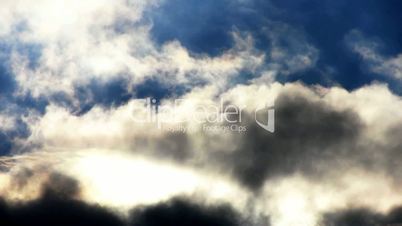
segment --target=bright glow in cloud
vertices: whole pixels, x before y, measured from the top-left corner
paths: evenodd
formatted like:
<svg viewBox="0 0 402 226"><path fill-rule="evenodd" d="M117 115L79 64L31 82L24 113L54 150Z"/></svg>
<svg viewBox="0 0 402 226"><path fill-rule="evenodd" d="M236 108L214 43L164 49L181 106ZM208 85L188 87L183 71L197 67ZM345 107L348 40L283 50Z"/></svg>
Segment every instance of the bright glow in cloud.
<svg viewBox="0 0 402 226"><path fill-rule="evenodd" d="M104 152L91 152L76 161L68 171L81 181L84 188L86 199L93 202L97 202L110 205L129 208L136 205L156 203L162 200L167 200L172 197L180 195L191 195L195 193L207 193L208 199L214 199L229 200L235 197L239 198L237 202L241 202L241 193L235 185L227 181L209 176L205 173L183 168L166 163L147 160L139 157L135 157L125 154L116 154Z"/></svg>

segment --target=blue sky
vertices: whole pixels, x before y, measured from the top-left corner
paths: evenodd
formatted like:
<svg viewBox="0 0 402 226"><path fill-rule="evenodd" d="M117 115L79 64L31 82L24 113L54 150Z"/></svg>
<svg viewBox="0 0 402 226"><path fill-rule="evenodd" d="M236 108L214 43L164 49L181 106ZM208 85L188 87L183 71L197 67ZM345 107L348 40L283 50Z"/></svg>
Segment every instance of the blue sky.
<svg viewBox="0 0 402 226"><path fill-rule="evenodd" d="M319 50L319 58L317 64L313 68L287 76L284 81L300 80L309 84L318 84L329 85L338 84L348 89L355 89L376 80L395 84L387 75L371 73L365 66L365 62L349 48L345 40L349 32L356 30L360 31L365 39L376 40L381 46L380 52L388 57L394 57L402 51L402 31L398 28L402 17L401 13L402 5L401 1L309 1L305 0L289 1L192 1L185 1L175 0L164 3L161 8L150 12L150 17L153 22L152 34L158 43L162 43L177 39L185 46L195 53L215 55L224 49L230 48L233 43L228 31L235 29L252 33L256 40L258 48L262 51L269 52L271 42L267 40L264 28L272 21L284 23L293 27L312 45ZM399 93L399 85L392 85L394 91ZM290 44L284 39L282 44L286 47ZM323 74L330 70L329 74Z"/></svg>

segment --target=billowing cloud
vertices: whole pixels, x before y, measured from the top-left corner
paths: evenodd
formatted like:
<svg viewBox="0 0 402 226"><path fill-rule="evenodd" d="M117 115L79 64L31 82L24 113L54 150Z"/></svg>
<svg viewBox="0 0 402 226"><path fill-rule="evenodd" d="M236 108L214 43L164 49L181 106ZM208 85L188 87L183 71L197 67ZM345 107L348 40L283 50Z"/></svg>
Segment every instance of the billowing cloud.
<svg viewBox="0 0 402 226"><path fill-rule="evenodd" d="M400 143L398 136L401 123L397 106L401 105L400 98L391 92L385 85L375 84L350 92L341 88L310 87L299 83L285 85L274 83L270 85L239 85L222 93L213 86L195 89L184 96L175 106L173 114L162 107L174 104L174 100L166 100L160 103L161 110L158 115L161 128L154 122L140 122L148 117L148 108L140 99L135 99L117 108L96 107L81 115L76 115L58 106L49 106L45 114L31 125L34 132L29 141L37 146L38 154L45 150L49 152L49 159L58 159L62 164L54 167L79 180L83 187L84 200L127 208L132 205L144 204L148 205L181 194L201 196L213 203L219 200L229 202L239 211L249 211L252 216L270 216L274 225L291 225L300 220L310 225L319 221L321 215L335 208L342 208L352 205L359 207L369 207L381 212L387 210L401 201L398 197L398 187L400 183L399 151ZM242 134L237 131L216 132L206 129L210 125L223 126L230 124L226 121L200 123L193 118L196 114L199 121L215 115L214 107L201 112L196 106L226 106L230 105L242 107L242 120L239 124L247 129ZM270 133L257 125L254 116L254 109L269 103L275 99L276 129L274 134ZM188 128L186 132L174 131L170 128ZM133 197L132 191L144 198ZM164 186L162 190L149 191ZM219 109L218 116L224 114Z"/></svg>
<svg viewBox="0 0 402 226"><path fill-rule="evenodd" d="M15 51L11 58L11 67L18 85L17 95L25 95L29 94L34 97L49 96L64 94L66 99L74 104L75 98L75 86L89 85L93 79L104 82L121 77L125 78L127 82L125 89L131 91L134 84L140 83L147 77L158 76L158 78L170 83L201 83L221 80L220 84L231 76L235 75L242 70L253 70L260 65L264 56L253 48L252 37L233 32L234 44L232 48L215 57L193 55L177 41L172 41L160 47L155 44L149 34L149 30L152 25L142 19L144 9L157 6L157 1L116 1L111 4L106 1L89 2L82 4L77 1L73 1L66 5L60 1L41 1L34 5L10 2L8 8L13 9L11 18L3 22L10 26L18 22L23 23L23 29L19 30L14 33L4 32L3 37L12 35L18 43L30 43L37 44L40 49L40 54L35 61L34 67L28 54Z"/></svg>

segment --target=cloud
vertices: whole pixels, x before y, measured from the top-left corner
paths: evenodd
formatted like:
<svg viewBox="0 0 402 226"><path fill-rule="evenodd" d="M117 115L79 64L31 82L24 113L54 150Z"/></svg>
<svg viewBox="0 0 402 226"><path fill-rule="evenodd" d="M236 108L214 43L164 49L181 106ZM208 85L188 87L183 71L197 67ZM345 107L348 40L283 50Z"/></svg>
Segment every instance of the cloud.
<svg viewBox="0 0 402 226"><path fill-rule="evenodd" d="M76 181L60 174L52 174L49 180L43 187L43 194L40 198L27 202L14 204L10 204L3 201L0 210L2 223L21 225L30 225L34 224L47 225L61 224L66 225L142 225L150 226L165 225L188 225L189 223L206 226L221 225L270 225L268 216L253 219L245 213L241 214L228 204L215 203L211 204L195 201L194 197L178 197L150 205L144 205L136 207L130 211L128 219L110 209L97 205L90 204L73 198L78 190ZM400 208L389 210L386 214L365 208L354 208L352 209L343 209L332 212L323 213L323 225L333 226L344 225L386 225L400 222ZM299 189L287 190L281 188L279 198L290 198L287 204L299 211L305 211L300 208L301 197L293 192ZM288 219L287 224L282 224L275 216L272 220L276 225L292 225L293 213L287 208L283 219ZM314 196L322 204L326 199L319 199L317 192ZM282 200L281 205L285 205L286 201ZM297 223L304 222L297 218ZM305 218L307 213L302 212ZM270 201L275 202L271 196ZM280 182L277 186L283 186ZM304 189L304 186L298 188Z"/></svg>
<svg viewBox="0 0 402 226"><path fill-rule="evenodd" d="M229 226L242 225L246 220L245 215L240 214L228 204L213 204L199 203L187 197L178 197L152 205L136 207L129 211L129 216L125 217L114 210L99 205L86 203L85 201L80 199L81 188L79 182L67 176L53 171L41 185L41 193L39 197L30 201L24 200L16 202L10 202L0 199L0 223L10 225L28 226L29 225L83 225L87 226L96 225L119 226L139 225L146 226L171 225L183 225L194 224L202 226L206 226L225 225ZM35 171L29 172L25 170L25 173L17 175L13 178L21 182L25 181L38 172ZM19 186L26 186L26 184L20 182Z"/></svg>
<svg viewBox="0 0 402 226"><path fill-rule="evenodd" d="M298 71L302 71L314 66L318 58L318 54L319 50L312 45L307 38L307 34L298 26L293 26L285 22L282 17L277 15L276 9L273 5L272 1L229 1L225 0L213 1L202 1L204 2L175 0L162 2L158 10L147 12L146 15L150 15L153 24L151 32L158 44L162 45L173 40L178 40L186 48L195 53L215 56L228 49L233 45L233 41L229 32L234 28L251 34L255 40L257 49L266 54L265 66L281 75L287 75ZM259 77L258 73L252 77ZM177 5L180 5L180 10L177 9ZM204 17L207 13L208 17Z"/></svg>
<svg viewBox="0 0 402 226"><path fill-rule="evenodd" d="M361 56L365 65L371 72L382 75L388 76L394 79L398 80L402 79L402 53L395 56L389 56L382 54L380 50L381 42L372 40L364 36L361 32L356 30L352 30L346 37L346 41L353 51Z"/></svg>
<svg viewBox="0 0 402 226"><path fill-rule="evenodd" d="M153 79L168 87L176 86L183 90L190 90L194 87L213 84L223 89L264 75L271 74L273 78L279 74L286 75L312 67L318 59L318 50L308 42L303 31L281 22L265 21L261 32L265 40L272 43L269 51L261 50L253 32L233 27L226 32L232 41L230 46L213 55L194 52L182 43L180 39L172 39L163 43L157 43L151 33L153 22L146 15L164 4L158 1L116 1L111 4L106 1L87 2L71 1L66 5L59 2L42 0L33 5L24 1L17 2L7 1L5 7L13 11L2 23L4 29L2 36L5 43L11 46L8 65L15 84L12 94L17 98L31 98L31 102L43 100L68 107L77 112L83 112L97 104L112 105L119 105L134 97L141 84ZM108 96L109 100L101 99L99 93L108 88L117 92ZM31 47L26 51L19 51L23 47ZM121 81L120 87L113 86ZM244 75L249 74L250 78Z"/></svg>
<svg viewBox="0 0 402 226"><path fill-rule="evenodd" d="M43 185L42 197L31 201L11 204L3 200L0 201L0 223L8 225L19 225L23 226L34 225L92 225L103 225L112 226L125 225L119 217L107 209L94 205L90 205L75 199L75 197L79 191L78 185L75 180L60 174L51 174L47 183Z"/></svg>
<svg viewBox="0 0 402 226"><path fill-rule="evenodd" d="M176 1L77 1L40 0L35 2L6 0L2 2L0 29L0 46L4 51L0 77L1 86L0 113L0 153L12 155L0 158L0 213L10 225L40 224L103 225L188 225L195 221L202 225L273 225L277 226L316 225L323 216L330 225L347 224L355 218L342 214L324 215L350 206L370 209L357 216L364 222L392 223L384 213L402 202L399 196L402 124L402 100L387 85L376 83L350 90L354 86L328 87L292 82L297 79L315 81L326 75L327 84L332 84L335 73L351 77L362 76L362 72L351 73L357 62L342 59L337 37L345 37L344 43L363 60L367 74L383 74L397 80L401 77L400 55L383 53L380 42L363 37L363 31L350 30L352 25L336 27L327 33L311 32L312 27L332 26L332 15L339 15L342 3L323 3L323 11L310 8L306 16L304 3L297 3L287 11L283 9L288 3L253 1L188 2ZM274 106L277 130L272 135L256 124L256 118L267 119L261 114L255 115L255 109ZM241 108L241 122L235 125L245 127L246 131L227 131L229 114L221 109L232 106ZM157 97L158 110L151 112L142 98ZM346 17L358 20L347 10ZM322 23L316 26L317 17Z"/></svg>
<svg viewBox="0 0 402 226"><path fill-rule="evenodd" d="M9 205L2 201L0 204L0 209L1 223L9 225L17 225L21 226L36 225L50 226L51 225L64 225L69 226L78 225L93 226L91 225L120 226L135 226L139 225L144 226L181 225L186 225L193 224L203 226L214 226L219 225L232 226L240 225L241 215L233 210L230 206L224 205L210 206L206 206L181 198L151 206L146 206L133 209L129 220L128 221L112 211L106 208L71 199L65 199L58 196L45 196L37 200L26 203L14 205Z"/></svg>
<svg viewBox="0 0 402 226"><path fill-rule="evenodd" d="M348 174L318 181L310 181L302 177L282 177L274 180L270 180L258 194L253 194L243 203L237 203L248 191L239 191L228 197L229 190L215 185L223 180L222 174L214 180L207 180L199 184L205 186L207 193L201 193L173 194L173 196L158 197L157 191L163 186L166 192L172 184L183 183L192 177L182 178L178 177L176 172L165 166L163 162L159 163L153 162L147 166L140 162L131 160L126 156L119 158L105 152L103 156L95 155L89 155L80 161L87 162L86 167L77 168L78 174L72 174L71 166L47 168L45 176L41 176L40 171L37 167L30 171L25 170L13 176L14 180L18 179L20 189L15 191L22 194L21 188L27 189L27 192L33 192L31 183L38 183L39 195L30 199L11 200L4 203L0 210L6 210L8 218L0 219L10 219L23 225L25 219L45 225L53 223L58 219L65 221L68 226L71 218L77 224L84 222L89 225L100 220L115 219L130 225L158 225L162 220L177 225L186 224L190 221L197 222L201 225L215 225L216 221L226 222L230 225L297 225L301 223L308 225L313 225L320 221L321 217L336 210L351 206L372 208L374 212L382 213L400 201L397 190L389 191L392 186L383 175L373 176L373 173L361 171L359 175L355 170L348 170ZM86 197L86 191L96 196L97 192L95 186L105 189L107 196L121 195L121 198L132 200L132 196L142 196L138 188L144 185L145 193L157 199L149 203L139 203L129 207L127 211L123 208L112 205L99 198L95 201ZM72 161L66 154L61 160L66 161ZM42 162L50 159L51 155L46 158L39 158ZM133 171L129 168L138 168L138 172ZM131 186L127 181L132 181L135 186ZM65 174L73 175L75 179L71 178ZM94 180L95 176L99 177L99 181ZM61 174L54 170L63 170ZM196 170L196 174L200 175L200 170ZM119 190L112 190L113 186ZM143 176L138 178L135 174ZM96 183L102 180L102 184ZM115 197L112 201L118 201ZM235 187L231 184L229 188ZM91 177L82 177L86 175Z"/></svg>
<svg viewBox="0 0 402 226"><path fill-rule="evenodd" d="M158 77L160 82L171 84L175 83L193 85L215 82L220 85L225 86L227 80L243 71L253 71L263 63L264 55L253 47L253 41L250 35L232 32L234 43L231 48L214 57L193 54L175 40L158 47L150 37L149 30L152 24L143 19L143 11L156 6L157 1L117 1L110 5L106 1L82 3L73 0L66 7L59 2L42 1L32 6L24 4L13 6L11 2L9 7L13 8L19 20L30 19L25 22L26 29L8 35L13 35L15 43L40 45L41 53L35 60L35 67L31 67L31 60L29 55L14 50L12 55L11 66L18 88L14 94L20 96L30 95L35 98L45 97L51 100L53 96L63 94L65 99L75 107L80 104L75 92L77 87L90 87L94 80L101 84L122 78L126 83L123 89L131 93L134 86L143 82L147 78ZM102 19L96 19L100 14ZM49 22L48 17L53 19Z"/></svg>
<svg viewBox="0 0 402 226"><path fill-rule="evenodd" d="M5 94L2 104L9 109L5 112L1 112L1 120L8 129L1 131L1 145L3 154L22 152L33 149L29 135L36 136L35 131L29 130L30 125L45 113L45 109L57 106L75 114L80 115L98 106L112 108L127 104L137 98L147 96L162 98L180 97L195 88L205 86L214 86L222 92L239 83L259 82L272 83L279 74L283 75L301 71L313 66L318 58L318 50L309 44L302 31L284 23L267 21L263 29L263 37L273 44L270 53L259 48L260 42L253 32L235 27L225 30L231 41L229 46L212 55L194 51L178 38L162 43L158 43L152 33L154 22L148 13L163 7L165 3L158 1L91 1L83 3L79 1L71 1L67 4L60 1L40 0L34 4L24 1L4 1L4 19L0 23L0 43L5 52L1 56L4 60L4 73L0 73L0 80L4 82L1 92ZM13 124L13 132L9 129Z"/></svg>
<svg viewBox="0 0 402 226"><path fill-rule="evenodd" d="M364 226L391 225L399 225L402 221L402 209L399 207L397 207L384 214L376 212L369 209L361 208L349 209L345 209L330 213L325 214L323 222L324 225L333 226L352 226L360 225Z"/></svg>
<svg viewBox="0 0 402 226"><path fill-rule="evenodd" d="M23 146L20 145L22 141L30 135L30 131L27 125L29 111L31 110L22 108L16 104L6 99L0 98L0 105L4 106L0 108L0 154L5 155L15 152L26 150ZM34 117L35 113L31 111L31 116Z"/></svg>
<svg viewBox="0 0 402 226"><path fill-rule="evenodd" d="M355 167L369 168L373 170L385 170L389 156L396 157L395 147L399 145L399 141L388 135L397 133L401 121L397 116L402 113L393 106L399 106L402 102L383 85L373 85L351 92L338 88L307 87L300 84L291 84L281 85L277 83L270 86L258 85L246 85L238 86L216 96L216 89L212 86L196 90L184 95L174 112L161 112L157 115L166 128L173 126L185 126L194 129L182 134L172 134L167 130L161 129L154 123L141 123L137 121L147 119L147 109L140 100L133 100L115 109L96 107L79 116L73 115L65 109L55 106L48 107L45 115L30 126L33 133L29 142L36 143L46 150L61 147L77 150L91 148L125 150L130 153L208 167L230 172L245 185L253 189L261 188L266 180L300 173L310 178L324 177L335 168L340 168L339 172ZM243 108L243 125L247 127L247 131L241 134L231 133L216 134L203 131L204 126L191 117L201 114L195 111L197 105L220 106L221 99L226 102ZM256 124L253 115L256 108L266 103L270 99L275 100L276 120L276 132L272 134L266 132ZM215 113L210 107L203 117L207 117ZM168 106L175 103L167 99L160 104ZM373 98L373 91L378 98ZM382 152L375 152L378 147Z"/></svg>
<svg viewBox="0 0 402 226"><path fill-rule="evenodd" d="M271 134L259 127L254 121L253 116L249 116L248 131L236 146L235 150L226 157L228 163L234 167L234 175L245 185L253 189L259 189L270 178L280 177L300 173L308 177L316 177L338 167L349 158L354 155L354 142L358 139L362 129L362 124L356 114L351 111L338 111L319 101L309 100L295 93L287 93L278 96L275 102L276 126L275 133Z"/></svg>
<svg viewBox="0 0 402 226"><path fill-rule="evenodd" d="M161 203L153 206L146 206L142 208L137 208L132 211L131 220L133 222L129 225L136 226L153 226L172 225L183 226L187 225L218 226L230 226L243 225L244 223L239 214L228 205L206 206L200 205L196 203L192 203L187 200L178 198L171 200L165 203Z"/></svg>
<svg viewBox="0 0 402 226"><path fill-rule="evenodd" d="M351 92L339 87L327 88L316 86L307 86L299 83L285 84L274 83L270 85L239 85L222 93L212 86L195 89L185 95L177 106L173 115L162 111L158 115L160 120L167 120L163 128L170 126L186 126L193 129L180 134L163 129L159 130L156 123L139 123L136 119L146 119L146 108L140 100L132 100L115 109L96 107L78 116L58 106L50 106L43 117L31 124L33 133L29 141L38 144L38 151L47 150L57 156L59 151L66 150L77 153L86 153L88 149L95 151L106 150L105 157L93 159L101 161L96 164L88 159L87 167L81 168L72 174L78 177L85 175L98 181L94 187L89 187L95 201L97 197L110 204L133 200L126 189L119 189L120 185L127 184L126 179L121 180L113 179L117 175L126 175L136 179L135 168L129 166L131 161L122 159L130 157L114 158L112 153L122 153L173 166L179 166L193 175L184 181L198 181L192 184L168 183L164 190L190 193L197 187L204 192L205 185L211 182L199 178L220 178L234 188L239 185L240 189L229 190L231 195L221 196L225 201L236 195L242 201L236 204L236 208L244 208L246 200L255 200L249 197L276 197L276 204L281 205L283 193L292 187L291 191L302 186L306 186L302 198L322 197L326 204L320 204L319 200L312 209L314 215L334 207L342 207L351 203L372 206L377 204L376 208L383 210L398 203L396 187L400 184L399 152L400 110L401 100L383 84L373 84ZM203 131L203 125L191 119L201 113L195 111L197 105L220 106L222 97L224 106L231 104L243 108L243 118L242 125L247 127L247 131L241 134L234 132L224 133ZM276 131L273 135L259 127L254 120L254 110L266 104L270 99L275 100ZM105 168L114 185L110 185L105 175L97 176L100 169L113 162L114 168ZM116 190L115 194L121 194L114 197L104 192L93 192L102 187ZM156 193L152 196L163 199L178 193ZM280 191L273 191L268 188L278 186L278 182L285 184ZM173 100L163 100L160 105L165 106L173 105ZM325 195L326 190L338 194L338 196ZM379 197L373 194L382 191L386 197ZM165 170L155 171L155 175L162 176ZM370 199L364 200L356 197L366 196L370 194ZM373 185L381 179L383 186ZM212 108L204 116L215 113ZM151 163L149 173L155 167ZM206 197L214 196L207 191ZM265 206L257 201L256 206ZM90 166L99 165L98 170ZM217 190L228 188L217 186ZM272 210L261 211L270 214ZM184 122L174 122L174 118ZM291 178L301 178L296 182ZM220 127L226 124L217 122ZM142 191L139 185L137 192ZM141 181L145 178L137 177Z"/></svg>

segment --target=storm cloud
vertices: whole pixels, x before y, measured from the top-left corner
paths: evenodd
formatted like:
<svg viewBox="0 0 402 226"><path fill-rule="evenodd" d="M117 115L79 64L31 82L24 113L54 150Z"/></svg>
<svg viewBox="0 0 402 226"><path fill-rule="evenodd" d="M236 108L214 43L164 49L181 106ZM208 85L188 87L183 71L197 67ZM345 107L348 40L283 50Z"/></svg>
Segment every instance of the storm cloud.
<svg viewBox="0 0 402 226"><path fill-rule="evenodd" d="M16 226L41 225L46 226L54 225L67 226L128 226L160 226L187 225L212 226L233 226L242 225L247 220L241 214L236 211L228 204L216 204L210 205L198 203L190 199L190 197L179 197L152 205L137 207L131 210L128 218L114 210L97 204L91 204L79 199L80 191L81 193L79 182L69 177L59 173L51 173L47 181L43 184L41 194L38 198L28 202L14 202L10 203L0 198L0 223L5 225ZM24 177L23 174L18 177Z"/></svg>
<svg viewBox="0 0 402 226"><path fill-rule="evenodd" d="M359 208L339 210L340 211L325 214L323 217L323 225L328 226L383 226L400 225L402 221L402 207L396 207L385 213L381 213L365 208Z"/></svg>
<svg viewBox="0 0 402 226"><path fill-rule="evenodd" d="M259 189L267 179L300 173L308 177L316 177L323 176L334 168L341 167L344 162L356 155L355 146L363 127L358 115L351 110L340 111L331 107L320 101L313 101L301 96L283 94L276 99L275 109L276 119L276 126L275 133L271 134L257 125L250 115L248 129L237 148L228 159L234 167L236 177L247 186L253 189Z"/></svg>

